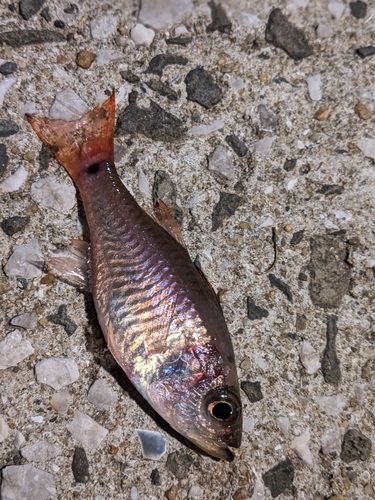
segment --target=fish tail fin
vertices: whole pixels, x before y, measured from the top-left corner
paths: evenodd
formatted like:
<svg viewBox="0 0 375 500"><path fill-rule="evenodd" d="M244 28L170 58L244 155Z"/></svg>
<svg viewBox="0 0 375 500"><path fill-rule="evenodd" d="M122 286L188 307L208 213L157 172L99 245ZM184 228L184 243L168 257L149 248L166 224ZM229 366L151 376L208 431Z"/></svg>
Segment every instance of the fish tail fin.
<svg viewBox="0 0 375 500"><path fill-rule="evenodd" d="M114 92L104 103L100 104L76 121L68 121L57 119L51 119L26 115L28 121L42 142L47 145L61 165L66 169L74 181L78 180L82 172L92 165L104 162L114 163L114 145L113 141L115 125L115 96Z"/></svg>

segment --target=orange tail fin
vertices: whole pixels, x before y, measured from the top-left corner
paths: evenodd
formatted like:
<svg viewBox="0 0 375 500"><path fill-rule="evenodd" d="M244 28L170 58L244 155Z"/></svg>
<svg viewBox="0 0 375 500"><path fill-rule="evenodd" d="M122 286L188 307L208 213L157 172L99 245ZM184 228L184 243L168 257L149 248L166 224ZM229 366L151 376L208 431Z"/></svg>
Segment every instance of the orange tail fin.
<svg viewBox="0 0 375 500"><path fill-rule="evenodd" d="M74 181L78 180L80 173L93 164L98 164L104 161L114 163L114 146L113 142L115 123L115 92L103 103L99 105L76 121L69 121L36 117L26 115L29 122L40 139L48 146L59 162L68 172Z"/></svg>

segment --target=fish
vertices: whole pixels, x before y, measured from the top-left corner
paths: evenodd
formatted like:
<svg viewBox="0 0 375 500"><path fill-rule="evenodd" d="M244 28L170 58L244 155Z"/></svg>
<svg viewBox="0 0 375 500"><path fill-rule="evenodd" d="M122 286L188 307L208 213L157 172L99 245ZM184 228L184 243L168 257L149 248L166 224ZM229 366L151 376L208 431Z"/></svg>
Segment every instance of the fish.
<svg viewBox="0 0 375 500"><path fill-rule="evenodd" d="M83 242L72 247L79 260L60 260L60 271L77 284L88 284L101 328L109 350L128 378L143 397L170 426L204 453L218 459L232 460L234 455L230 448L240 448L242 431L242 408L233 345L218 298L203 272L192 262L182 236L181 229L165 203L160 199L152 209L143 209L122 182L116 170L114 162L115 92L106 100L74 122L27 115L29 123L38 136L69 174L80 194L89 228L90 242L85 255ZM54 263L57 269L59 261L57 257Z"/></svg>

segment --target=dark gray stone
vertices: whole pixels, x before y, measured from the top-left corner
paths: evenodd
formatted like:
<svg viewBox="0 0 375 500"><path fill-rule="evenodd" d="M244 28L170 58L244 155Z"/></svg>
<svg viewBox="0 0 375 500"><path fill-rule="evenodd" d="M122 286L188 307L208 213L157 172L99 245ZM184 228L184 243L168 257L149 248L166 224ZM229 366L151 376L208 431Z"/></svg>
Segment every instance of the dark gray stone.
<svg viewBox="0 0 375 500"><path fill-rule="evenodd" d="M292 487L294 478L294 468L293 464L288 457L286 460L279 463L264 474L262 476L265 486L270 489L272 498L275 498L281 494L287 489Z"/></svg>
<svg viewBox="0 0 375 500"><path fill-rule="evenodd" d="M134 133L132 134L140 133L156 141L171 142L181 139L185 133L185 129L181 120L173 115L167 112L151 99L149 109L142 108L137 106L136 102L130 102L118 119L116 128L117 132Z"/></svg>
<svg viewBox="0 0 375 500"><path fill-rule="evenodd" d="M211 75L201 67L192 70L186 75L185 81L188 101L189 100L196 102L206 108L209 109L222 100L222 92L219 86L215 84Z"/></svg>
<svg viewBox="0 0 375 500"><path fill-rule="evenodd" d="M322 371L325 382L334 385L338 385L341 380L340 362L336 352L336 337L338 332L337 325L337 316L333 315L329 315L327 318L326 345L323 353L322 364L321 362Z"/></svg>
<svg viewBox="0 0 375 500"><path fill-rule="evenodd" d="M64 29L65 27L65 23L63 21L59 20L55 20L54 22L54 26L60 29Z"/></svg>
<svg viewBox="0 0 375 500"><path fill-rule="evenodd" d="M278 126L279 122L277 116L273 113L267 109L267 108L264 104L260 104L258 107L258 112L261 126L268 129L276 129Z"/></svg>
<svg viewBox="0 0 375 500"><path fill-rule="evenodd" d="M63 326L66 333L70 336L74 333L78 326L67 316L67 306L64 304L59 306L57 313L47 316L47 320L57 325Z"/></svg>
<svg viewBox="0 0 375 500"><path fill-rule="evenodd" d="M261 388L261 383L258 381L254 382L246 381L242 381L241 384L241 389L244 391L248 398L251 403L254 403L259 401L263 399L263 396Z"/></svg>
<svg viewBox="0 0 375 500"><path fill-rule="evenodd" d="M1 65L0 66L0 74L7 76L17 71L17 64L14 62L6 62Z"/></svg>
<svg viewBox="0 0 375 500"><path fill-rule="evenodd" d="M347 257L347 245L345 239L345 235L340 233L335 235L328 235L316 236L310 239L311 258L310 263L310 278L309 290L311 299L314 305L323 308L338 308L344 295L349 293L349 287L351 275L351 269L349 265L346 261Z"/></svg>
<svg viewBox="0 0 375 500"><path fill-rule="evenodd" d="M298 314L296 316L296 324L295 322L296 331L304 331L307 325L307 321L306 316Z"/></svg>
<svg viewBox="0 0 375 500"><path fill-rule="evenodd" d="M348 463L357 460L365 461L371 456L372 444L370 439L358 431L354 429L349 429L345 434L343 439L341 455L341 461Z"/></svg>
<svg viewBox="0 0 375 500"><path fill-rule="evenodd" d="M46 22L50 22L52 19L52 18L49 12L49 7L44 7L46 8L43 8L40 14L45 20Z"/></svg>
<svg viewBox="0 0 375 500"><path fill-rule="evenodd" d="M179 224L181 225L183 221L183 213L182 209L178 206L176 202L177 192L174 184L171 178L168 173L162 170L155 171L154 182L152 192L153 202L155 206L160 199L165 203L166 203L172 214L176 219Z"/></svg>
<svg viewBox="0 0 375 500"><path fill-rule="evenodd" d="M172 473L177 479L185 479L188 475L190 469L193 462L193 459L191 455L185 452L176 451L168 455L166 462L166 469Z"/></svg>
<svg viewBox="0 0 375 500"><path fill-rule="evenodd" d="M220 198L218 202L215 206L212 215L212 231L215 231L222 226L223 221L227 218L233 215L239 206L242 200L242 198L236 194L223 192L220 192Z"/></svg>
<svg viewBox="0 0 375 500"><path fill-rule="evenodd" d="M18 216L14 216L9 218L5 219L1 222L1 227L4 232L9 236L11 236L23 230L30 221L30 217L26 216L24 217Z"/></svg>
<svg viewBox="0 0 375 500"><path fill-rule="evenodd" d="M305 273L301 272L300 272L298 276L298 279L301 281L306 281L308 280L308 276Z"/></svg>
<svg viewBox="0 0 375 500"><path fill-rule="evenodd" d="M36 44L53 43L66 42L66 37L58 32L47 30L16 30L12 31L4 32L0 33L0 45L3 44L16 48L28 45Z"/></svg>
<svg viewBox="0 0 375 500"><path fill-rule="evenodd" d="M123 70L125 71L121 71L120 74L122 78L130 83L138 83L140 80L140 78L129 70Z"/></svg>
<svg viewBox="0 0 375 500"><path fill-rule="evenodd" d="M6 145L4 144L0 144L0 177L4 174L9 161L9 157L7 156L7 152Z"/></svg>
<svg viewBox="0 0 375 500"><path fill-rule="evenodd" d="M89 464L85 450L81 447L76 447L74 453L72 463L72 470L74 478L77 483L87 483L90 479Z"/></svg>
<svg viewBox="0 0 375 500"><path fill-rule="evenodd" d="M40 150L38 158L40 167L43 170L47 170L49 166L50 162L50 161L53 157L53 155L49 148L44 144L42 144L41 150Z"/></svg>
<svg viewBox="0 0 375 500"><path fill-rule="evenodd" d="M226 13L220 4L216 4L213 0L208 3L211 9L211 13L212 21L207 27L205 31L210 32L218 31L222 33L230 33L232 25L231 21L227 17Z"/></svg>
<svg viewBox="0 0 375 500"><path fill-rule="evenodd" d="M296 167L297 161L296 159L289 159L285 161L283 168L286 171L291 171Z"/></svg>
<svg viewBox="0 0 375 500"><path fill-rule="evenodd" d="M172 101L177 101L178 99L178 95L176 91L172 89L169 85L158 80L151 80L148 82L146 82L146 85L154 91L167 98Z"/></svg>
<svg viewBox="0 0 375 500"><path fill-rule="evenodd" d="M160 54L152 58L147 69L146 69L145 73L150 73L155 74L161 77L166 66L171 65L180 65L185 66L188 61L185 57L175 55L173 54L167 53L165 54Z"/></svg>
<svg viewBox="0 0 375 500"><path fill-rule="evenodd" d="M301 230L294 233L293 233L290 244L293 246L293 247L298 245L303 239L304 234L305 230Z"/></svg>
<svg viewBox="0 0 375 500"><path fill-rule="evenodd" d="M227 143L239 157L244 157L246 156L248 152L248 148L243 141L240 140L236 135L232 134L233 135L227 135L225 139Z"/></svg>
<svg viewBox="0 0 375 500"><path fill-rule="evenodd" d="M283 14L279 8L275 8L270 14L267 25L265 35L266 41L285 51L290 57L297 61L312 55L312 49L308 43L303 32L293 26Z"/></svg>
<svg viewBox="0 0 375 500"><path fill-rule="evenodd" d="M280 279L278 278L273 274L268 275L271 285L274 287L278 289L285 295L289 302L293 303L293 299L291 291L290 286Z"/></svg>
<svg viewBox="0 0 375 500"><path fill-rule="evenodd" d="M247 301L247 314L249 319L252 320L259 320L268 317L269 313L267 310L261 307L256 305L254 299L248 296Z"/></svg>
<svg viewBox="0 0 375 500"><path fill-rule="evenodd" d="M0 137L7 137L16 134L19 130L19 128L17 124L13 121L12 120L0 119Z"/></svg>
<svg viewBox="0 0 375 500"><path fill-rule="evenodd" d="M20 13L25 20L28 20L38 12L41 8L45 2L45 0L21 0L19 6Z"/></svg>
<svg viewBox="0 0 375 500"><path fill-rule="evenodd" d="M365 46L367 47L362 47L356 50L357 53L363 58L365 58L371 56L375 54L375 47L371 46Z"/></svg>
<svg viewBox="0 0 375 500"><path fill-rule="evenodd" d="M151 483L154 485L160 485L161 483L160 478L160 474L158 469L156 468L152 470L150 475Z"/></svg>
<svg viewBox="0 0 375 500"><path fill-rule="evenodd" d="M318 191L317 189L317 193L323 194L327 196L336 195L342 194L344 190L344 186L342 186L335 184L326 184L328 185L323 185Z"/></svg>
<svg viewBox="0 0 375 500"><path fill-rule="evenodd" d="M367 4L360 0L356 0L358 1L350 2L350 9L351 13L355 18L360 19L364 18L366 16L367 12Z"/></svg>
<svg viewBox="0 0 375 500"><path fill-rule="evenodd" d="M190 35L186 35L184 36L175 37L167 39L166 38L166 43L172 45L186 45L192 42L192 38Z"/></svg>

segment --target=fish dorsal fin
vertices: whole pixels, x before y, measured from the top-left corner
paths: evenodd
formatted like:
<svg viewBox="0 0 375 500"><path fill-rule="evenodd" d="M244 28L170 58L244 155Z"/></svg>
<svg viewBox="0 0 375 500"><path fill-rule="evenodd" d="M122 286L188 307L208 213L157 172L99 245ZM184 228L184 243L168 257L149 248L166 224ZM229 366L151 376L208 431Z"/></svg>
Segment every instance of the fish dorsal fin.
<svg viewBox="0 0 375 500"><path fill-rule="evenodd" d="M214 297L218 304L220 308L221 309L222 309L218 296L213 287L204 273L201 268L194 264L197 270L201 276L203 280Z"/></svg>
<svg viewBox="0 0 375 500"><path fill-rule="evenodd" d="M89 246L87 242L76 239L73 239L67 250L59 251L55 251L47 261L48 266L62 279L73 285L77 285L87 291L90 291L89 282L88 262Z"/></svg>
<svg viewBox="0 0 375 500"><path fill-rule="evenodd" d="M182 246L186 249L186 245L184 241L180 227L177 221L170 211L169 207L161 200L159 200L152 210L148 211L149 215L162 227Z"/></svg>

